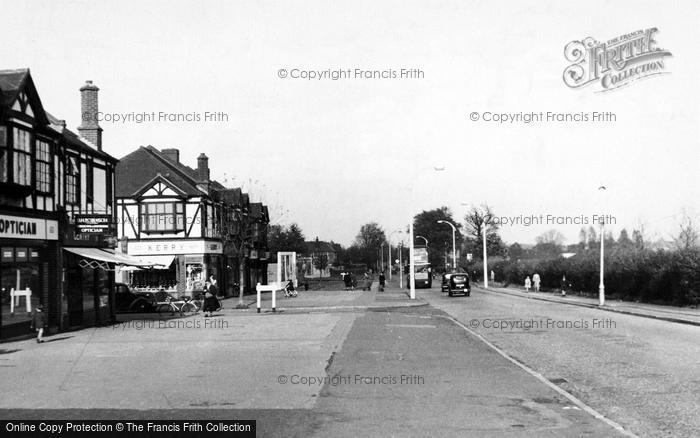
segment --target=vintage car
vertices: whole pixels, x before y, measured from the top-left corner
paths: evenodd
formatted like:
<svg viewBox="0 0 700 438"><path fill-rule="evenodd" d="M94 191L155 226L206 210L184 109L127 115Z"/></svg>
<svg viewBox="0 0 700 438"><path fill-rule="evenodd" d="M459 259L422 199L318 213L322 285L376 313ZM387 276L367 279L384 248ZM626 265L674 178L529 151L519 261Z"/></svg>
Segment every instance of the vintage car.
<svg viewBox="0 0 700 438"><path fill-rule="evenodd" d="M135 292L130 289L128 285L121 283L115 283L115 296L116 312L141 312L145 313L154 312L156 300L154 294L147 292Z"/></svg>
<svg viewBox="0 0 700 438"><path fill-rule="evenodd" d="M449 296L453 296L455 294L463 294L469 297L471 291L469 278L468 274L464 273L450 273L448 274L444 274L442 280L442 292L448 291Z"/></svg>

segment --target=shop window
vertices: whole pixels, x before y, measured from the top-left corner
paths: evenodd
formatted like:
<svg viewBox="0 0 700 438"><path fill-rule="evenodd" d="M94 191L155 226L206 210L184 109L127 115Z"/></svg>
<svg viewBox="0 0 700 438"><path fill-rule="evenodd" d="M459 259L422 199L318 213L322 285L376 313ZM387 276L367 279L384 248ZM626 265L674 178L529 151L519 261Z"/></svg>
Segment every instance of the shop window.
<svg viewBox="0 0 700 438"><path fill-rule="evenodd" d="M186 256L185 262L186 280L186 291L188 292L204 290L203 289L205 278L203 257L199 256Z"/></svg>
<svg viewBox="0 0 700 438"><path fill-rule="evenodd" d="M0 252L1 259L0 268L0 310L2 314L1 318L3 326L29 322L31 318L31 313L27 312L27 299L30 303L33 312L41 301L40 252L35 248L21 247L1 247ZM31 290L31 296L22 295L14 297L14 310L10 303L12 289Z"/></svg>
<svg viewBox="0 0 700 438"><path fill-rule="evenodd" d="M184 205L181 203L161 203L149 203L141 204L140 208L141 212L141 217L142 231L149 232L182 231L184 227L185 220L184 215Z"/></svg>
<svg viewBox="0 0 700 438"><path fill-rule="evenodd" d="M0 126L0 183L4 183L8 181L8 162L7 139L7 128L4 126Z"/></svg>
<svg viewBox="0 0 700 438"><path fill-rule="evenodd" d="M32 171L31 142L31 136L30 132L18 128L14 128L13 153L13 182L17 184L27 186L31 185Z"/></svg>
<svg viewBox="0 0 700 438"><path fill-rule="evenodd" d="M37 140L36 145L35 157L36 159L36 190L47 194L52 192L52 157L50 144L44 141Z"/></svg>

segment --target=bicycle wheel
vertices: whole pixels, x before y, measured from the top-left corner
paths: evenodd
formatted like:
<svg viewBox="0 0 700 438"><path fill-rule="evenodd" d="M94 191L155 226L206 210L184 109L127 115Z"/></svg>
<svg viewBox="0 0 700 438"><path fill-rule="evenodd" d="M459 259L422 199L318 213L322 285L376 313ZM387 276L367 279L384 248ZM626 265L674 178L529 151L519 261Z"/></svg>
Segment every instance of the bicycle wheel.
<svg viewBox="0 0 700 438"><path fill-rule="evenodd" d="M188 303L183 304L181 308L180 309L180 313L183 314L191 314L197 312L198 310L197 306L191 302L186 302Z"/></svg>
<svg viewBox="0 0 700 438"><path fill-rule="evenodd" d="M172 305L168 303L158 303L156 307L156 312L161 315L166 314L174 315L175 311L175 309L173 309Z"/></svg>

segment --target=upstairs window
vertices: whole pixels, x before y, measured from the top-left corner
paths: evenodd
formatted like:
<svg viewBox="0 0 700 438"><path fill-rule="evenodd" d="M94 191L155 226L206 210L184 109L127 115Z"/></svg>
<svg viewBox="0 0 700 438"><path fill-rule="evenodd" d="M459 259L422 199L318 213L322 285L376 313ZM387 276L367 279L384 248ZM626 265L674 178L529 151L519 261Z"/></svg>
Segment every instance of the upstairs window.
<svg viewBox="0 0 700 438"><path fill-rule="evenodd" d="M30 186L32 178L31 136L30 132L14 127L13 132L13 183L21 185Z"/></svg>
<svg viewBox="0 0 700 438"><path fill-rule="evenodd" d="M8 182L8 161L9 156L7 148L7 127L3 126L0 126L0 183Z"/></svg>
<svg viewBox="0 0 700 438"><path fill-rule="evenodd" d="M70 157L66 162L65 179L65 189L66 193L65 198L66 204L78 204L78 199L79 189L78 185L79 181L79 169L74 158Z"/></svg>
<svg viewBox="0 0 700 438"><path fill-rule="evenodd" d="M170 231L172 232L184 230L184 207L182 203L164 202L158 202L154 203L145 203L140 205L142 231L147 232L163 232Z"/></svg>
<svg viewBox="0 0 700 438"><path fill-rule="evenodd" d="M45 193L52 193L52 161L51 148L48 142L37 140L35 153L36 163L36 187L37 191Z"/></svg>

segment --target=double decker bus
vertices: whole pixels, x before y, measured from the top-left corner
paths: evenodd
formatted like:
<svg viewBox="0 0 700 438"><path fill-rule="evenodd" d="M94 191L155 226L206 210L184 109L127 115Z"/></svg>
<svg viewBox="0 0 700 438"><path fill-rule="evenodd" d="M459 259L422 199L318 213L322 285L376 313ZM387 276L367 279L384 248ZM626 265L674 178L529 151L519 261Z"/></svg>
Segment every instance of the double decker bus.
<svg viewBox="0 0 700 438"><path fill-rule="evenodd" d="M427 246L423 245L416 245L414 248L414 256L415 288L432 288L432 271L429 259ZM407 279L406 283L407 287L410 287L410 273L408 273L406 279Z"/></svg>

